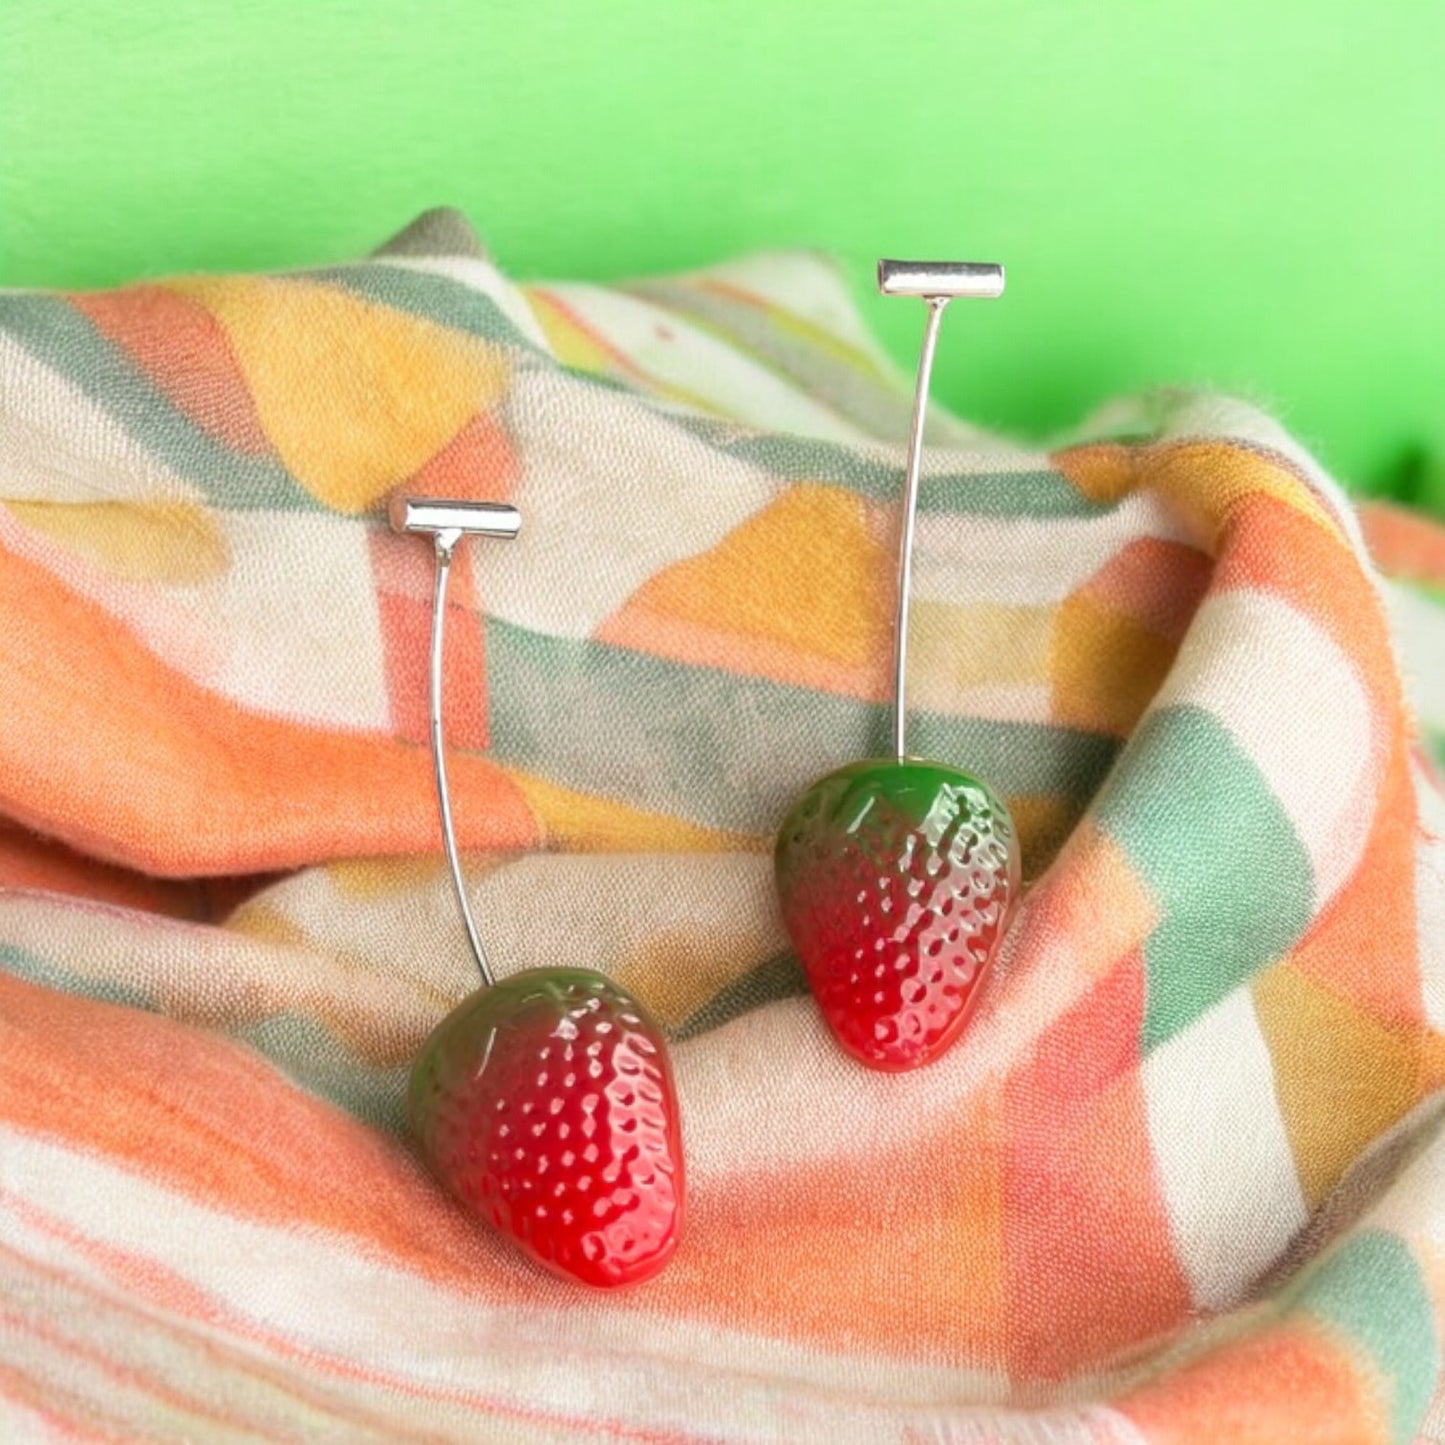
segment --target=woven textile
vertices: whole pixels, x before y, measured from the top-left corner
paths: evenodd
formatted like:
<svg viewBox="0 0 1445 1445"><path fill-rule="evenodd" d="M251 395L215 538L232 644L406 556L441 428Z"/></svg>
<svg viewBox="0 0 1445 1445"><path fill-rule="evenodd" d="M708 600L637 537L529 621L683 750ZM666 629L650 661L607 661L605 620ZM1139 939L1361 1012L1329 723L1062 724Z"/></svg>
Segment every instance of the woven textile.
<svg viewBox="0 0 1445 1445"><path fill-rule="evenodd" d="M165 1440L1110 1441L1445 1440L1436 1394L1445 1308L1445 814L1430 753L1445 730L1445 533L1400 512L1357 514L1312 459L1266 416L1224 400L1172 394L1116 405L1052 453L1018 448L939 413L925 454L913 629L911 747L987 777L1019 820L1029 890L976 1023L941 1063L909 1076L874 1075L846 1058L825 1031L784 941L771 888L770 834L801 789L838 764L887 751L894 537L910 389L869 339L834 268L815 256L774 255L633 286L514 284L446 213L428 215L370 261L276 277L190 278L89 295L0 294L0 1411L0 1438ZM481 927L500 973L549 962L600 966L644 1000L673 1033L692 1188L688 1233L669 1272L635 1291L600 1296L543 1275L444 1201L400 1135L406 1067L433 1023L474 984L440 854L424 717L430 548L384 529L384 501L394 489L517 502L523 538L468 546L458 570L446 663L457 819Z"/></svg>

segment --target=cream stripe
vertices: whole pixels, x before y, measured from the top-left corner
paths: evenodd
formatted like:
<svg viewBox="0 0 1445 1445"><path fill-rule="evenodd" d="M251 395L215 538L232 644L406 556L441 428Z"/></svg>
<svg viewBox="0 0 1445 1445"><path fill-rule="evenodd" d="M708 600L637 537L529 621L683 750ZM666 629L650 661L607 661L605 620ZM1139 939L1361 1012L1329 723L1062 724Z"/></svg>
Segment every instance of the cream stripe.
<svg viewBox="0 0 1445 1445"><path fill-rule="evenodd" d="M49 1421L38 1410L30 1410L19 1400L0 1395L0 1439L18 1445L40 1445L44 1442L55 1442L59 1445L73 1445L74 1435L62 1429L59 1424ZM7 1352L0 1352L0 1356L11 1369L16 1369ZM4 1382L0 1388L10 1388L8 1382Z"/></svg>
<svg viewBox="0 0 1445 1445"><path fill-rule="evenodd" d="M557 1290L539 1282L535 1303L502 1310L404 1273L336 1235L274 1229L212 1211L145 1180L20 1132L0 1129L0 1178L10 1192L44 1202L46 1212L88 1240L177 1272L247 1330L279 1333L308 1355L295 1368L332 1379L336 1369L357 1370L362 1380L414 1390L439 1389L562 1414L625 1421L629 1426L738 1439L796 1439L801 1434L864 1445L938 1418L939 1411L960 1400L1000 1402L1008 1383L998 1376L848 1355L830 1355L758 1336L639 1313L623 1301L567 1291L560 1305ZM91 1283L112 1288L99 1268L55 1234L37 1232L7 1206L0 1208L0 1237L12 1247Z"/></svg>
<svg viewBox="0 0 1445 1445"><path fill-rule="evenodd" d="M1445 1210L1440 1207L1445 1197L1445 1136L1440 1131L1440 1102L1438 1098L1420 1105L1414 1116L1408 1116L1397 1124L1390 1137L1397 1141L1415 1134L1423 1120L1425 1131L1433 1131L1434 1137L1389 1184L1368 1211L1358 1227L1373 1227L1389 1230L1416 1247L1423 1246L1439 1257L1441 1265L1445 1267Z"/></svg>
<svg viewBox="0 0 1445 1445"><path fill-rule="evenodd" d="M1155 492L1135 492L1124 499L1118 507L1093 517L1026 518L929 512L919 517L914 581L916 598L954 604L1040 605L1060 602L1076 591L1129 544L1145 537L1180 542L1188 539Z"/></svg>
<svg viewBox="0 0 1445 1445"><path fill-rule="evenodd" d="M873 359L878 369L893 372L893 364L871 331L864 324L840 265L821 252L785 250L752 253L697 272L673 278L681 283L717 281L765 299L778 309L820 329ZM906 409L912 388L899 386L900 405Z"/></svg>
<svg viewBox="0 0 1445 1445"><path fill-rule="evenodd" d="M1109 930L1058 934L1035 922L1027 895L1005 940L996 971L964 1041L927 1068L898 1075L882 1075L858 1066L833 1041L811 996L783 1000L673 1049L686 1122L689 1168L695 1181L715 1180L721 1189L731 1177L825 1160L844 1161L853 1169L942 1127L955 1127L974 1099L992 1087L1035 1047L1039 1036L1090 990L1114 960ZM783 1106L759 1107L759 1100L784 1101Z"/></svg>
<svg viewBox="0 0 1445 1445"><path fill-rule="evenodd" d="M663 568L706 551L781 493L782 487L760 467L727 455L681 428L659 423L647 401L624 393L582 386L558 373L525 368L516 373L508 403L508 419L523 459L524 477L514 498L525 520L517 541L469 549L479 591L491 613L516 625L559 636L586 637L645 582Z"/></svg>
<svg viewBox="0 0 1445 1445"><path fill-rule="evenodd" d="M993 721L1045 725L1055 722L1052 690L1048 684L983 684L959 688L948 685L934 686L926 675L910 679L908 699L910 707L934 708L950 716Z"/></svg>
<svg viewBox="0 0 1445 1445"><path fill-rule="evenodd" d="M35 534L0 509L0 543L53 572L66 585L128 624L161 660L244 707L344 731L390 729L390 706L384 674L380 619L364 524L319 513L273 511L208 513L230 549L229 564L213 576L177 586L115 575L71 549Z"/></svg>
<svg viewBox="0 0 1445 1445"><path fill-rule="evenodd" d="M1402 584L1386 583L1384 590L1402 670L1410 700L1419 718L1436 729L1445 730L1445 604Z"/></svg>
<svg viewBox="0 0 1445 1445"><path fill-rule="evenodd" d="M449 969L431 959L429 932L459 934L454 912L439 898L428 916L429 927L414 934L416 952L426 958L427 975L403 965L392 934L391 967L379 956L371 967L350 951L270 942L238 930L180 921L138 911L35 891L0 890L0 940L42 959L62 959L72 975L141 995L160 1012L189 1023L234 1030L282 1011L322 1022L363 1055L383 1049L394 1055L406 1037L420 1042L436 1021L437 974L444 986ZM459 976L463 976L463 945L452 944Z"/></svg>
<svg viewBox="0 0 1445 1445"><path fill-rule="evenodd" d="M1419 813L1420 834L1416 847L1416 884L1417 942L1425 1015L1435 1028L1445 1033L1445 798L1431 778L1418 765L1413 768L1412 776Z"/></svg>
<svg viewBox="0 0 1445 1445"><path fill-rule="evenodd" d="M681 314L630 295L591 285L563 284L546 288L650 378L708 403L726 417L762 429L841 442L861 441L867 434L771 368L717 338Z"/></svg>
<svg viewBox="0 0 1445 1445"><path fill-rule="evenodd" d="M0 495L6 500L30 500L55 503L108 501L199 502L203 495L192 485L175 475L72 381L31 354L5 333L0 331Z"/></svg>
<svg viewBox="0 0 1445 1445"><path fill-rule="evenodd" d="M1275 1091L1272 1062L1248 990L1241 988L1151 1053L1143 1063L1142 1076L1151 1139L1180 1260L1188 1276L1196 1305L1217 1310L1233 1305L1307 1221L1308 1214Z"/></svg>
<svg viewBox="0 0 1445 1445"><path fill-rule="evenodd" d="M917 1440L922 1445L999 1445L1149 1445L1145 1438L1125 1416L1106 1406L1084 1404L1035 1409L984 1410L951 1417L941 1414L933 1421L927 1434Z"/></svg>
<svg viewBox="0 0 1445 1445"><path fill-rule="evenodd" d="M1445 836L1429 836L1420 838L1416 847L1416 878L1417 946L1425 1017L1432 1027L1445 1034Z"/></svg>

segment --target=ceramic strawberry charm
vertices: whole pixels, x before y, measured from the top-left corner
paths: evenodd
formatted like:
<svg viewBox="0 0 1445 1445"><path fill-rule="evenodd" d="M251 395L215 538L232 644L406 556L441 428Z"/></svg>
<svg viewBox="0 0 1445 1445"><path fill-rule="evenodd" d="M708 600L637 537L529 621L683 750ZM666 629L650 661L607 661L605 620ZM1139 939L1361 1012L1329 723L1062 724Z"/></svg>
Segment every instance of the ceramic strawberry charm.
<svg viewBox="0 0 1445 1445"><path fill-rule="evenodd" d="M441 683L447 583L454 550L464 535L515 537L521 525L515 508L496 504L399 499L391 510L393 528L434 537L436 570L430 665L430 731L444 845L466 934L484 984L444 1017L424 1045L411 1074L407 1111L418 1148L432 1172L465 1209L513 1241L536 1262L564 1277L601 1288L637 1283L658 1273L670 1259L681 1235L685 1189L680 1119L667 1050L661 1031L637 1001L600 972L567 964L530 968L497 981L483 951L466 892L452 822L442 727Z"/></svg>
<svg viewBox="0 0 1445 1445"><path fill-rule="evenodd" d="M954 296L995 297L1003 291L1003 268L981 263L911 263L884 261L879 264L879 288L886 294L921 296L928 307L910 435L899 558L894 684L894 756L851 763L816 782L790 810L777 836L776 876L784 923L827 1023L845 1049L869 1067L890 1072L912 1069L935 1061L963 1033L1002 939L1019 889L1020 861L1016 830L1006 805L984 782L947 763L916 759L907 754L905 692L912 557L929 378L943 309Z"/></svg>

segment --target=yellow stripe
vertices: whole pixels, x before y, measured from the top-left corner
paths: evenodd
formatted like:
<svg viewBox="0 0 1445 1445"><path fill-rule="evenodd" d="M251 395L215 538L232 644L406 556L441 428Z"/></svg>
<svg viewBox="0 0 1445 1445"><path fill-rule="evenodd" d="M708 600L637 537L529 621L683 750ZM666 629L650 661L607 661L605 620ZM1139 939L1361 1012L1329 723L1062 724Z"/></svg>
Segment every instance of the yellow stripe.
<svg viewBox="0 0 1445 1445"><path fill-rule="evenodd" d="M16 500L6 504L12 515L28 528L51 539L119 578L168 584L193 584L224 572L229 564L230 550L222 530L204 509L185 503L148 504L125 502L60 503Z"/></svg>
<svg viewBox="0 0 1445 1445"><path fill-rule="evenodd" d="M251 394L263 429L293 476L324 505L347 514L361 512L424 465L479 411L497 400L510 374L506 354L481 339L449 330L427 319L381 306L338 289L290 278L198 278L166 283L205 306L224 327Z"/></svg>
<svg viewBox="0 0 1445 1445"><path fill-rule="evenodd" d="M540 778L508 769L505 773L517 787L539 823L545 847L587 852L640 851L717 852L743 851L760 852L771 846L771 838L704 828L667 815L641 810L623 803L568 789Z"/></svg>

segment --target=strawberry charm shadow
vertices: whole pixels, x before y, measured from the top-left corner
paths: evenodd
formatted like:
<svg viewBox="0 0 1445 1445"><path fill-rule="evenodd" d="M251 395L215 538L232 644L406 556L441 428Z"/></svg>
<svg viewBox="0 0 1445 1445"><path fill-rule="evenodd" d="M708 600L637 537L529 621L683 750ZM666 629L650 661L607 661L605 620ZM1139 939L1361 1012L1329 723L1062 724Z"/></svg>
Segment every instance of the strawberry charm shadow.
<svg viewBox="0 0 1445 1445"><path fill-rule="evenodd" d="M685 1182L679 1109L662 1031L635 999L600 972L583 967L530 968L497 981L482 946L462 875L451 814L442 723L442 667L447 585L454 552L464 535L515 538L522 522L516 508L500 504L397 498L389 514L394 530L433 536L436 566L430 657L430 735L443 840L462 921L484 985L447 1014L425 1043L411 1072L407 1115L419 1149L432 1172L465 1209L514 1241L536 1262L564 1277L603 1288L640 1282L660 1272L676 1249L682 1225Z"/></svg>
<svg viewBox="0 0 1445 1445"><path fill-rule="evenodd" d="M897 1073L935 1061L964 1031L1003 937L1019 890L1020 865L1017 835L1009 810L984 782L948 764L911 758L906 751L906 667L913 549L929 381L943 309L954 296L994 298L1004 290L1003 269L990 263L879 262L878 281L883 294L920 296L928 305L911 426L899 553L894 670L893 757L855 762L824 777L805 792L780 826L774 864L783 920L825 1019L843 1048L869 1067Z"/></svg>

